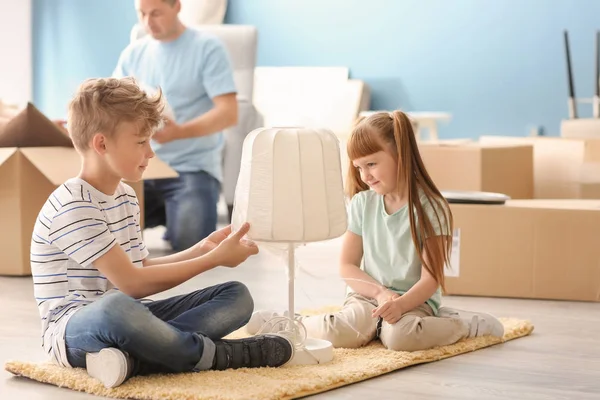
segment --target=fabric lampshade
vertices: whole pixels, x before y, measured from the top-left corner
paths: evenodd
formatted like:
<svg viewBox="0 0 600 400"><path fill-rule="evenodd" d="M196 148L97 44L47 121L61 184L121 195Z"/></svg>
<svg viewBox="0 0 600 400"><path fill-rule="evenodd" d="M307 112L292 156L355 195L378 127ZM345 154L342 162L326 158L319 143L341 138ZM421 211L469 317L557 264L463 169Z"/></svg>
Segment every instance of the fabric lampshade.
<svg viewBox="0 0 600 400"><path fill-rule="evenodd" d="M339 140L331 131L324 129L292 128L259 128L248 134L243 144L241 166L236 189L232 222L233 228L237 229L246 221L250 223L249 238L256 241L275 242L302 243L332 239L341 236L347 228L347 214L342 179Z"/></svg>

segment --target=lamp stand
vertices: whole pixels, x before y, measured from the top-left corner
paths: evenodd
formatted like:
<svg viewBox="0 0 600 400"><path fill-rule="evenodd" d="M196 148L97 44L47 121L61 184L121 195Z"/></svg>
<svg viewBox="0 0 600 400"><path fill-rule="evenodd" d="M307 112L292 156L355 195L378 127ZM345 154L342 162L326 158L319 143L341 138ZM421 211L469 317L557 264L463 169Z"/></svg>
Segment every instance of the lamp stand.
<svg viewBox="0 0 600 400"><path fill-rule="evenodd" d="M288 245L288 313L288 317L295 320L295 309L294 303L295 291L295 248L293 242Z"/></svg>
<svg viewBox="0 0 600 400"><path fill-rule="evenodd" d="M288 365L296 365L319 364L330 362L333 358L333 347L331 342L325 340L306 337L304 339L298 330L301 328L306 332L306 330L302 322L296 319L294 307L295 265L295 248L292 242L288 246L288 317L290 320L288 325L288 333L292 335L291 339L295 347L295 353L293 358Z"/></svg>

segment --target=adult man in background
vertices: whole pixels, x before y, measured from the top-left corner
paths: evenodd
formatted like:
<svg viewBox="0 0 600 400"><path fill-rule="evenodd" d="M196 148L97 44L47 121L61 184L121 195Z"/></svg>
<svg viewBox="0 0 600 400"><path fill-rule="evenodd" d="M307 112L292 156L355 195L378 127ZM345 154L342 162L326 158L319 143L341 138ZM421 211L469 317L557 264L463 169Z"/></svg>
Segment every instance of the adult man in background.
<svg viewBox="0 0 600 400"><path fill-rule="evenodd" d="M220 195L222 178L222 152L224 141L222 130L237 124L238 114L235 85L230 60L222 43L217 38L182 25L178 16L181 6L180 0L136 0L135 4L139 19L148 34L129 45L121 54L113 74L114 77L134 76L139 84L151 91L161 88L173 115L166 114L165 127L154 135L152 144L157 156L168 164L180 174L178 178L145 181L145 219L147 227L165 225L167 229L165 238L170 242L174 250L180 251L190 247L214 231L217 223L217 206Z"/></svg>

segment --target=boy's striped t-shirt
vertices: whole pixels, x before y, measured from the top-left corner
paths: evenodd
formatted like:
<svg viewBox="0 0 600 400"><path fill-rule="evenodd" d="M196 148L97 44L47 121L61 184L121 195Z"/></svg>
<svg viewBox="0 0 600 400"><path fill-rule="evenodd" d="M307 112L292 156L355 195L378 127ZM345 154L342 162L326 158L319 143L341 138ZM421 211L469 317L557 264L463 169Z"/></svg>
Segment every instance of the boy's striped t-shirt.
<svg viewBox="0 0 600 400"><path fill-rule="evenodd" d="M109 251L113 246L118 245L127 253L135 267L142 267L142 261L149 255L141 236L139 204L134 189L121 182L113 195L107 195L99 191L82 179L72 178L59 187L51 194L39 213L33 232L30 257L34 288L34 294L42 321L42 346L52 361L62 366L70 366L67 359L64 336L68 319L80 308L98 299L111 290L118 290L103 274L94 267L94 262Z"/></svg>

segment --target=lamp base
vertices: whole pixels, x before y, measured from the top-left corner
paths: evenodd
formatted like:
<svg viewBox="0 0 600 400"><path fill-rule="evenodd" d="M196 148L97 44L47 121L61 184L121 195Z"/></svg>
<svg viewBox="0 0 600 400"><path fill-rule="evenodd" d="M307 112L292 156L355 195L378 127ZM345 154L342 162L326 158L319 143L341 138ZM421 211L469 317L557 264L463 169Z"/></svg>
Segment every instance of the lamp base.
<svg viewBox="0 0 600 400"><path fill-rule="evenodd" d="M333 347L331 342L324 340L311 338L307 338L303 344L303 347L295 350L294 358L286 365L308 365L323 364L333 360Z"/></svg>

